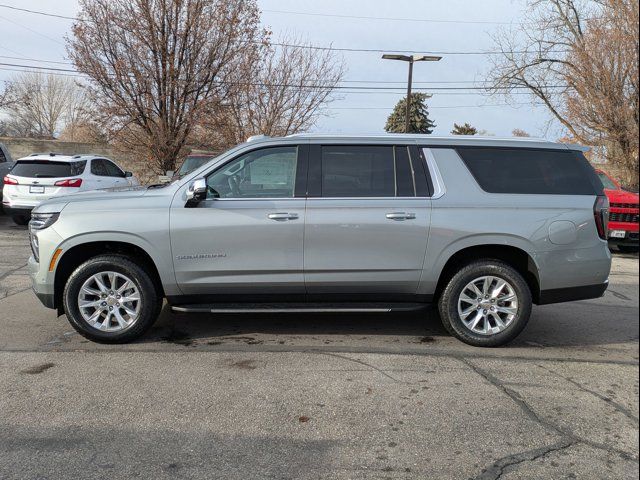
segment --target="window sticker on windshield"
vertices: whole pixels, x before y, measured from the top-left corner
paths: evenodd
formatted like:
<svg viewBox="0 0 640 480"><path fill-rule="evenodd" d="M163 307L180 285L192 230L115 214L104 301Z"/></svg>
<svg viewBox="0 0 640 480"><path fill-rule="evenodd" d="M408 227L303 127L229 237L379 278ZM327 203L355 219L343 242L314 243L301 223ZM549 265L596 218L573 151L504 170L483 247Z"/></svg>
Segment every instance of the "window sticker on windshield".
<svg viewBox="0 0 640 480"><path fill-rule="evenodd" d="M250 165L251 184L271 185L286 184L290 183L290 179L293 169L293 165L294 159L288 160L281 158L267 159L261 159Z"/></svg>

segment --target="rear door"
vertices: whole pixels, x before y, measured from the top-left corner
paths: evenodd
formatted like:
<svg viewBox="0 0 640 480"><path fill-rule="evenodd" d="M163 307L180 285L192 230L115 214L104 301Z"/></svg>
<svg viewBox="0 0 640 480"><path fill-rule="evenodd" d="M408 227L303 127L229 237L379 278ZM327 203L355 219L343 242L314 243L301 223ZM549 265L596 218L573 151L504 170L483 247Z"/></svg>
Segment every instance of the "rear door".
<svg viewBox="0 0 640 480"><path fill-rule="evenodd" d="M340 294L373 294L373 298L380 298L379 294L411 295L416 293L423 265L427 243L430 218L430 204L426 174L415 147L404 145L312 145L310 150L309 183L304 241L305 284L309 295Z"/></svg>
<svg viewBox="0 0 640 480"><path fill-rule="evenodd" d="M245 153L214 169L206 175L209 196L195 208L186 208L183 194L177 194L172 204L170 221L172 251L176 280L184 295L220 296L228 302L237 294L245 302L252 295L260 295L262 299L277 301L279 294L304 295L303 260L303 234L304 230L307 152L306 144L261 148Z"/></svg>

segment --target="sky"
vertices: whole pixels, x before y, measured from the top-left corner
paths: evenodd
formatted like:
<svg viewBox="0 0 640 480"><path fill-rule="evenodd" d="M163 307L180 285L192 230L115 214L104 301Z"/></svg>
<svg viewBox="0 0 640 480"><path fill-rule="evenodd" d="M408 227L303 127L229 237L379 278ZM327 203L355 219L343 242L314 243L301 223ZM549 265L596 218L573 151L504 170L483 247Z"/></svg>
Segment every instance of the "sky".
<svg viewBox="0 0 640 480"><path fill-rule="evenodd" d="M549 113L528 95L515 95L509 102L503 97L491 97L478 91L444 91L427 89L441 87L466 87L481 84L490 66L488 55L460 55L452 52L482 52L495 49L491 35L508 24L521 22L525 0L360 0L258 0L262 13L262 23L273 32L273 37L294 36L314 45L347 48L380 50L375 52L337 52L346 65L345 85L363 87L399 87L393 91L340 90L312 131L350 134L383 132L385 121L394 106L406 93L407 63L380 59L382 52L411 51L417 53L446 52L440 62L424 62L414 64L413 89L425 89L434 95L428 102L431 117L436 124L434 134L447 136L455 123L469 123L490 135L509 136L514 128L525 130L533 136L554 140L563 135L560 127L552 121ZM66 62L65 37L69 32L72 21L22 12L0 6L0 64L37 65L64 68L71 68L61 63L44 63L39 61ZM1 0L0 4L72 17L78 12L77 0ZM0 82L10 79L18 67L0 65Z"/></svg>

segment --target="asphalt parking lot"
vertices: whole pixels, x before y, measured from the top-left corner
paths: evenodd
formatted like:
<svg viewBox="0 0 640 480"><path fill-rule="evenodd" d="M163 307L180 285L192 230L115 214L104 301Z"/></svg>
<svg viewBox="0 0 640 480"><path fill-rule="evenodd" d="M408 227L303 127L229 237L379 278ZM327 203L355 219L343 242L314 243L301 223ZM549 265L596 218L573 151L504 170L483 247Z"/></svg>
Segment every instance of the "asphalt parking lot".
<svg viewBox="0 0 640 480"><path fill-rule="evenodd" d="M25 265L29 250L26 230L0 215L0 479L116 478L327 479L423 479L638 478L638 256L615 255L610 289L602 299L535 308L530 325L512 345L498 349L476 349L447 336L434 311L406 314L366 315L174 315L165 308L159 322L141 343L119 346L96 345L75 334L65 319L42 307L31 291Z"/></svg>

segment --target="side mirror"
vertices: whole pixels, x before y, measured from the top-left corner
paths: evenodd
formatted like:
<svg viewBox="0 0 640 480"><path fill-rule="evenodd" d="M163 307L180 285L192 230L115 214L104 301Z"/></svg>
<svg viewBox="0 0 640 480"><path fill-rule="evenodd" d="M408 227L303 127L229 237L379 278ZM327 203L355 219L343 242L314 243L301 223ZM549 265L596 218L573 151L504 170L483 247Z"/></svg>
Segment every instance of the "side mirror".
<svg viewBox="0 0 640 480"><path fill-rule="evenodd" d="M124 174L125 178L128 178L133 176L133 173L129 171L125 171Z"/></svg>
<svg viewBox="0 0 640 480"><path fill-rule="evenodd" d="M207 192L207 186L205 178L197 178L190 184L186 193L187 201L185 206L188 208L191 208L196 206L202 201L206 198Z"/></svg>

